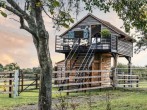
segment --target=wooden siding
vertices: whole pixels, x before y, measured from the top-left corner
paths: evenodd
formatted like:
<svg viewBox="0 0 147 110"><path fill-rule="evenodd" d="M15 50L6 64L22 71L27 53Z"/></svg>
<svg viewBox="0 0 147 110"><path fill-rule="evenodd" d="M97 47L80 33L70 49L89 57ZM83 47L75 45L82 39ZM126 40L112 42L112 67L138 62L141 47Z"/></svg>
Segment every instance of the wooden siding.
<svg viewBox="0 0 147 110"><path fill-rule="evenodd" d="M119 35L117 33L112 30L108 28L102 24L97 20L90 16L85 19L80 23L76 26L74 26L76 27L70 30L71 31L75 30L75 28L83 28L85 26L97 25L100 24L101 25L101 29L106 29L111 30L109 31L113 34ZM63 38L67 38L68 36L66 33L63 37L62 35Z"/></svg>
<svg viewBox="0 0 147 110"><path fill-rule="evenodd" d="M118 45L117 46L118 50L117 48L119 54L120 54L132 57L133 55L133 43L128 42L126 41L118 40Z"/></svg>
<svg viewBox="0 0 147 110"><path fill-rule="evenodd" d="M111 52L117 52L117 37L113 35L111 37Z"/></svg>
<svg viewBox="0 0 147 110"><path fill-rule="evenodd" d="M110 70L111 68L111 55L107 54L95 54L94 60L92 64L92 70ZM101 81L110 80L109 76L109 72L107 72L104 74L108 76L104 78L92 78L91 82L92 81ZM92 72L92 76L98 76L103 77L103 73L99 72ZM97 86L104 85L106 84L100 83L98 84L92 84L92 86Z"/></svg>

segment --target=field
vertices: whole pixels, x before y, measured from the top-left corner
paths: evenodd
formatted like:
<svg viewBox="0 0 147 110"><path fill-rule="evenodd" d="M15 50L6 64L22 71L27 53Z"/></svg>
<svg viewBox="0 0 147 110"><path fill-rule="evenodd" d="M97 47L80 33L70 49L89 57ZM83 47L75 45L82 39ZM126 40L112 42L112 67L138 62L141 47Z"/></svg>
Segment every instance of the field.
<svg viewBox="0 0 147 110"><path fill-rule="evenodd" d="M53 101L53 110L60 110L55 108L60 107L63 103L64 104L69 108L63 110L147 110L147 103L146 105L147 99L147 90L140 90L134 89L130 90L118 89L114 90L110 89L94 90L89 92L83 93L84 92L73 93L69 93L71 94L67 97L65 93L60 94L54 93L54 91L58 91L54 87L53 92L53 97L52 95ZM36 110L37 108L38 94L38 90L33 90L31 91L23 92L16 98L8 98L8 94L0 94L0 110ZM139 82L139 88L142 89L146 89L147 87L147 82L144 80L143 80ZM59 99L61 98L62 95L63 97L65 102L61 102ZM25 81L25 84L29 84L32 82L28 81ZM0 86L0 90L3 90L3 86ZM75 108L75 109L73 108L74 106Z"/></svg>
<svg viewBox="0 0 147 110"><path fill-rule="evenodd" d="M147 91L137 91L119 90L98 90L94 91L91 91L89 95L89 92L85 93L71 93L70 98L64 100L69 100L65 102L69 102L68 105L74 104L78 106L77 107L76 110L107 110L106 108L108 104L107 100L106 102L107 95L105 94L109 94L109 99L110 103L109 104L111 108L111 110L147 110L147 104L146 106L147 98ZM19 110L23 110L21 108L21 106L33 105L37 106L38 95L38 91L36 89L35 91L27 92L23 92L19 97L15 98L8 98L8 95L4 95L0 94L0 110L13 110L13 108L19 108ZM59 98L57 97L60 97L55 95L57 94L54 94L53 97L53 106L55 106L55 102L57 102ZM90 103L89 100L92 100L90 106L89 103ZM73 110L69 108L68 110ZM64 94L63 94L64 96L66 95Z"/></svg>

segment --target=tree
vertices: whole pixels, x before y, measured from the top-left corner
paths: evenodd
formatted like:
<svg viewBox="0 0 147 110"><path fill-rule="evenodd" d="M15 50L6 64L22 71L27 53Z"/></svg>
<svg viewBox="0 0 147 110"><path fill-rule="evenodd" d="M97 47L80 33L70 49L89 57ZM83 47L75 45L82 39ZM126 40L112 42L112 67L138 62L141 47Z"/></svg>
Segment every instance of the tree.
<svg viewBox="0 0 147 110"><path fill-rule="evenodd" d="M18 63L11 63L6 65L2 68L6 71L11 71L20 69L20 67L16 64Z"/></svg>
<svg viewBox="0 0 147 110"><path fill-rule="evenodd" d="M3 66L4 65L0 64L0 72L4 71L3 70Z"/></svg>
<svg viewBox="0 0 147 110"><path fill-rule="evenodd" d="M20 28L25 30L29 32L32 36L34 44L36 48L40 65L41 70L40 83L39 98L38 109L41 110L51 110L51 106L52 100L51 102L52 78L52 62L50 57L49 46L49 35L45 28L44 21L42 16L42 12L44 12L48 17L52 19L54 23L56 28L59 29L60 26L63 26L67 28L69 27L69 24L74 22L70 14L69 13L75 8L76 13L80 12L79 11L79 5L80 1L78 0L58 0L60 1L54 0L25 0L24 7L20 7L19 4L20 3L15 1L17 0L0 0L0 7L1 7L11 12L15 15L19 17L19 21L21 26ZM0 9L1 14L5 17L7 17L7 14L1 10ZM99 4L102 6L102 9L104 5ZM85 2L86 4L88 3L86 2Z"/></svg>
<svg viewBox="0 0 147 110"><path fill-rule="evenodd" d="M61 25L65 27L69 27L68 26L66 22L73 22L73 21L68 13L64 12L61 8L62 8L59 3L58 1L54 0L30 0L25 0L24 5L24 7L20 7L19 4L20 3L15 1L17 0L9 0L3 1L5 0L0 0L0 7L1 7L11 12L15 15L19 17L19 22L21 26L20 29L23 29L30 33L32 36L34 44L36 48L40 65L41 69L40 82L39 98L39 102L38 105L39 110L51 110L51 103L52 103L51 99L52 95L51 96L52 84L52 62L50 57L49 46L49 35L45 28L44 21L42 15L43 10L50 18L54 20L55 24L57 24ZM7 17L7 14L1 10L0 9L0 13L5 17ZM46 12L45 6L48 7L48 8L50 15ZM57 7L58 11L60 7L60 9L59 13L56 13L54 12Z"/></svg>
<svg viewBox="0 0 147 110"><path fill-rule="evenodd" d="M138 38L137 39L135 50L135 53L137 53L143 50L146 50L147 48L147 1L145 0L114 0L112 3L112 5L113 9L117 12L119 17L124 21L124 25L126 32L130 32L130 29L135 28L136 30L136 34L133 36Z"/></svg>
<svg viewBox="0 0 147 110"><path fill-rule="evenodd" d="M142 24L147 22L145 21L144 21L144 11L141 11L144 6L143 3L146 3L145 0L142 0L142 3L138 2L140 0L25 0L23 8L19 6L19 2L16 0L0 0L0 7L1 7L11 12L15 15L19 17L19 22L22 26L20 28L25 30L29 32L32 36L34 44L36 48L40 66L41 72L41 78L40 80L41 84L39 92L39 101L38 106L39 110L51 110L51 100L52 80L52 62L50 57L49 46L48 47L49 41L49 34L46 30L44 23L44 21L42 15L43 11L50 19L52 19L54 23L56 28L59 29L61 25L67 28L68 28L70 23L73 23L74 21L70 14L72 12L76 12L77 16L78 15L80 8L80 4L85 5L85 10L87 10L91 11L95 8L98 8L105 11L106 12L108 12L110 7L112 7L124 21L125 27L126 29L130 28L130 26L126 27L131 23L140 31L144 32L144 28L141 28L141 26L137 25L137 23ZM131 19L134 13L136 16L136 10L138 14L138 9L133 9L132 5L131 3L133 2L133 6L137 6L140 10L139 10L139 16L143 18L143 19L139 19L134 17L135 18ZM0 11L1 15L2 15L7 18L7 14L1 10ZM132 21L136 21L133 24ZM132 1L132 2L128 2L126 1ZM131 11L131 17L130 15L129 11L130 13Z"/></svg>

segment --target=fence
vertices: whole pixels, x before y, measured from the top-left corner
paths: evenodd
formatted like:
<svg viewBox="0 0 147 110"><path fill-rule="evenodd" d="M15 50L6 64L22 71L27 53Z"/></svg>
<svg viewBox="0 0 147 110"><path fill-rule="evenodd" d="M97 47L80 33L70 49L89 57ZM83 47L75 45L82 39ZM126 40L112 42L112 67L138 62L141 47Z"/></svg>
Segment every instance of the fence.
<svg viewBox="0 0 147 110"><path fill-rule="evenodd" d="M111 87L115 85L115 87L122 87L129 88L127 87L136 88L147 88L147 68L130 68L132 69L128 71L128 68L116 68L115 71L107 70L87 70L73 71L75 70L69 71L53 71L53 76L52 81L53 85L52 86L55 93L58 92L64 92L68 94L71 92L85 91ZM39 79L40 75L36 73L29 73L16 70L17 71L1 72L0 73L0 93L9 94L9 98L10 97L14 96L15 97L19 95L22 92L30 90L38 89L39 87ZM116 78L112 77L113 75L113 71L116 75Z"/></svg>
<svg viewBox="0 0 147 110"><path fill-rule="evenodd" d="M3 94L9 94L10 99L12 96L14 97L18 96L18 82L19 78L18 80L19 72L18 70L15 71L1 72L0 73L0 93Z"/></svg>
<svg viewBox="0 0 147 110"><path fill-rule="evenodd" d="M116 84L117 82L117 87L132 87L137 88L135 87L140 88L147 88L147 68L131 68L130 73L128 72L128 68L117 68L116 71L117 76L116 80L117 78Z"/></svg>
<svg viewBox="0 0 147 110"><path fill-rule="evenodd" d="M110 80L110 72L112 71L108 70L82 70L78 71L54 71L53 74L54 74L53 76L53 80L54 84L53 87L56 88L57 88L55 92L65 92L67 93L81 91L92 90L96 89L103 88L111 87ZM57 76L61 76L62 77L57 77Z"/></svg>
<svg viewBox="0 0 147 110"><path fill-rule="evenodd" d="M0 94L9 94L10 99L13 96L14 97L18 96L21 92L37 89L39 88L39 74L36 73L36 74L33 73L23 72L19 70L16 70L14 71L0 72Z"/></svg>

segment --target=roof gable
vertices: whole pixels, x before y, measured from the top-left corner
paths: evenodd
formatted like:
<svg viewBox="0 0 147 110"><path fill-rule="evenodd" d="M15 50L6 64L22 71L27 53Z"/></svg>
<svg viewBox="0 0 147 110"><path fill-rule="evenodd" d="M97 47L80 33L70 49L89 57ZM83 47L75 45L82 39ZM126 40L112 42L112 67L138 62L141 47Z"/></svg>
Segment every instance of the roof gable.
<svg viewBox="0 0 147 110"><path fill-rule="evenodd" d="M90 14L88 14L79 21L66 31L62 34L59 36L65 36L63 35L67 34L67 32L71 30L81 23L86 19L89 17L91 17L99 22L105 26L109 29L115 32L116 33L121 35L129 39L134 40L133 38L129 36L125 33L116 27L114 26L110 23L101 19L100 19L93 15L89 13Z"/></svg>

